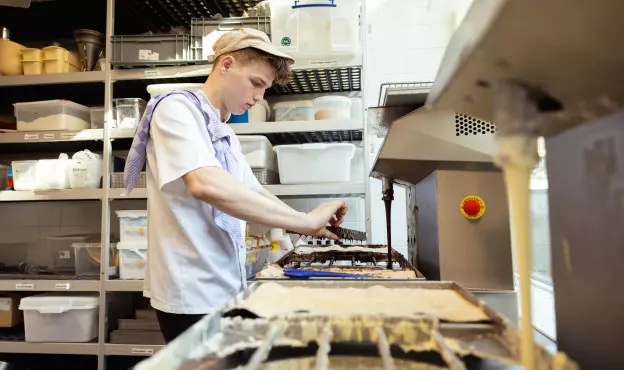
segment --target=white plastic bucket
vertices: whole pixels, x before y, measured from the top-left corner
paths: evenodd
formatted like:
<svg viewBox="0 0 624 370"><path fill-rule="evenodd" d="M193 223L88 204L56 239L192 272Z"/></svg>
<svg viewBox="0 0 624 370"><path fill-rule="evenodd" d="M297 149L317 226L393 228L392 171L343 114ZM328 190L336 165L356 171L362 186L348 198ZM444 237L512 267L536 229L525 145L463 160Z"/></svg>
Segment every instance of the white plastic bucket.
<svg viewBox="0 0 624 370"><path fill-rule="evenodd" d="M99 188L102 175L102 160L86 161L71 160L69 167L69 174L70 186L72 189L95 188Z"/></svg>

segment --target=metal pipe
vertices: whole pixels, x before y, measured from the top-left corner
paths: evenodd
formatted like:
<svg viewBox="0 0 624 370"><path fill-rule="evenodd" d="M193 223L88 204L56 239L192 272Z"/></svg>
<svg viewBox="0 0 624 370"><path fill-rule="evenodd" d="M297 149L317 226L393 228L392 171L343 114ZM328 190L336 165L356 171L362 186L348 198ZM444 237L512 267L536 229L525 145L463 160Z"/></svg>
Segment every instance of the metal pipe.
<svg viewBox="0 0 624 370"><path fill-rule="evenodd" d="M377 344L378 350L382 360L383 370L394 370L395 368L393 359L391 354L388 340L382 327L377 328Z"/></svg>
<svg viewBox="0 0 624 370"><path fill-rule="evenodd" d="M392 257L391 228L391 206L394 196L393 183L391 179L385 178L383 180L382 195L382 199L385 205L386 219L387 243L388 247L387 262L387 269L392 269L393 267Z"/></svg>

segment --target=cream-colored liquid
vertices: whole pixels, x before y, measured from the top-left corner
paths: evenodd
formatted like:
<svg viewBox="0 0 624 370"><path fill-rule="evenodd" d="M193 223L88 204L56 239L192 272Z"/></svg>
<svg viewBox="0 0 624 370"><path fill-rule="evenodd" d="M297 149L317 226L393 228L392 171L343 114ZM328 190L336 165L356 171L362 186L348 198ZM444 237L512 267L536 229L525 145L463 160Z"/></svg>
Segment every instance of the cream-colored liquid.
<svg viewBox="0 0 624 370"><path fill-rule="evenodd" d="M522 316L521 325L521 359L525 370L531 370L535 369L534 345L531 306L531 280L532 262L530 212L530 180L531 172L537 161L537 153L536 138L520 137L502 137L497 139L499 152L496 160L503 169L507 189L510 211L511 232L512 244L518 266L521 309Z"/></svg>

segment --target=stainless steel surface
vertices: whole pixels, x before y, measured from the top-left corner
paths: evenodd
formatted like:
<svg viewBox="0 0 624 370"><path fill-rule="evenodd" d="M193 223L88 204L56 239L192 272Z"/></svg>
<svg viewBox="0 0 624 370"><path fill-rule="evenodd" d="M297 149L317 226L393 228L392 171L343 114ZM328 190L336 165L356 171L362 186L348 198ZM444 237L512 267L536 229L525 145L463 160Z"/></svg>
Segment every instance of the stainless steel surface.
<svg viewBox="0 0 624 370"><path fill-rule="evenodd" d="M10 40L10 31L8 28L4 27L0 27L1 33L1 39Z"/></svg>
<svg viewBox="0 0 624 370"><path fill-rule="evenodd" d="M517 294L514 290L502 291L472 290L467 290L473 295L484 302L489 307L499 314L507 319L512 326L516 328L519 326L518 305L518 299Z"/></svg>
<svg viewBox="0 0 624 370"><path fill-rule="evenodd" d="M560 0L545 2L537 0L518 1L506 0L475 0L448 46L426 105L442 109L451 109L488 120L493 120L495 87L502 82L515 81L533 88L545 117L540 130L543 135L552 135L575 125L590 121L621 109L624 103L624 91L616 76L620 76L624 58L620 35L623 28L620 15L624 12L624 3L618 0L606 0L599 3L590 0L576 1L572 6L568 1ZM559 102L563 109L547 113L556 107Z"/></svg>
<svg viewBox="0 0 624 370"><path fill-rule="evenodd" d="M615 114L546 139L547 154L546 158L549 186L549 208L552 267L558 348L576 360L583 369L615 369L624 367L624 358L619 355L624 333L614 324L624 320L624 297L621 293L622 267L624 260L622 216L624 193L624 110ZM592 338L588 342L581 338ZM577 320L583 316L587 320Z"/></svg>
<svg viewBox="0 0 624 370"><path fill-rule="evenodd" d="M418 232L416 246L417 263L416 267L423 272L426 278L455 281L467 289L513 290L513 273L509 221L509 213L503 177L501 173L460 171L436 171L415 187L415 199L418 210ZM480 196L485 204L485 212L482 217L476 220L470 220L464 217L459 209L463 198L472 195Z"/></svg>
<svg viewBox="0 0 624 370"><path fill-rule="evenodd" d="M96 31L85 29L74 30L73 35L77 45L78 52L83 64L83 71L93 71L98 61L101 57L104 47L105 38L103 34Z"/></svg>
<svg viewBox="0 0 624 370"><path fill-rule="evenodd" d="M97 71L95 72L69 73L31 75L3 76L0 80L0 87L20 86L41 85L67 84L96 82L104 82L104 72Z"/></svg>
<svg viewBox="0 0 624 370"><path fill-rule="evenodd" d="M495 127L490 123L450 111L431 111L421 108L399 119L392 124L372 168L372 176L379 178L388 178L402 184L416 184L437 169L449 170L497 171L491 159L495 149L493 138Z"/></svg>
<svg viewBox="0 0 624 370"><path fill-rule="evenodd" d="M381 84L378 102L378 107L414 106L420 107L425 104L427 97L433 83L431 82L405 82L403 83L385 83Z"/></svg>
<svg viewBox="0 0 624 370"><path fill-rule="evenodd" d="M39 343L4 341L0 341L0 353L36 354L70 354L93 355L98 355L98 347L97 343Z"/></svg>

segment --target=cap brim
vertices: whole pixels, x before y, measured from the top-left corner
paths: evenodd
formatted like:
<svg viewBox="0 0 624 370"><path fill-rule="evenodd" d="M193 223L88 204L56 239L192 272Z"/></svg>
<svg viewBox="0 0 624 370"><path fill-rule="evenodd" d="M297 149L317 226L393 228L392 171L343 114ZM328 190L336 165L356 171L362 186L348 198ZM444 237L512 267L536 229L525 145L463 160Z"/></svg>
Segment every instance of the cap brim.
<svg viewBox="0 0 624 370"><path fill-rule="evenodd" d="M231 50L226 51L218 55L211 55L207 57L208 63L214 63L218 57L218 56L247 48L248 47L254 48L262 51L271 55L288 60L291 64L295 64L295 59L289 55L282 52L277 49L273 44L265 43L254 43L254 45L250 45L239 49Z"/></svg>

